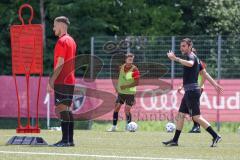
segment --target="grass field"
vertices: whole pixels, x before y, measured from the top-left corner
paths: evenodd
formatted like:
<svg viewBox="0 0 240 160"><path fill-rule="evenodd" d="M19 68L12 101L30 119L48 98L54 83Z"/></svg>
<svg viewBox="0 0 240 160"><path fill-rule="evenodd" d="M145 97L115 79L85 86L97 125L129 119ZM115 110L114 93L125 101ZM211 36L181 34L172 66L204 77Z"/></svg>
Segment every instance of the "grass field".
<svg viewBox="0 0 240 160"><path fill-rule="evenodd" d="M162 145L162 141L170 139L173 135L173 133L169 133L157 131L139 131L132 133L123 131L120 123L120 128L118 132L111 133L98 129L102 127L93 126L93 130L75 130L75 147L67 148L42 147L28 146L16 146L12 145L6 146L5 144L10 137L16 135L15 130L0 130L0 159L9 160L63 160L82 159L86 160L105 159L131 159L148 160L152 159L161 160L171 160L176 159L180 160L195 159L227 160L240 159L240 134L232 132L220 132L223 139L216 148L210 148L211 138L204 130L199 134L192 134L184 132L181 136L178 147L166 147ZM56 131L43 130L39 136L43 137L49 144L51 144L59 140L61 136L61 131Z"/></svg>

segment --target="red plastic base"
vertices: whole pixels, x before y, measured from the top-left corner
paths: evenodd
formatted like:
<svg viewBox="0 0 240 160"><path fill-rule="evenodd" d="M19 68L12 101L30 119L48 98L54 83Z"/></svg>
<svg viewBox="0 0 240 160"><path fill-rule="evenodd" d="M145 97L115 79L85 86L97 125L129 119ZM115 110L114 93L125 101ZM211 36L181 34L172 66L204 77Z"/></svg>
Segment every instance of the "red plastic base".
<svg viewBox="0 0 240 160"><path fill-rule="evenodd" d="M36 127L19 127L16 129L16 133L40 133L40 128Z"/></svg>

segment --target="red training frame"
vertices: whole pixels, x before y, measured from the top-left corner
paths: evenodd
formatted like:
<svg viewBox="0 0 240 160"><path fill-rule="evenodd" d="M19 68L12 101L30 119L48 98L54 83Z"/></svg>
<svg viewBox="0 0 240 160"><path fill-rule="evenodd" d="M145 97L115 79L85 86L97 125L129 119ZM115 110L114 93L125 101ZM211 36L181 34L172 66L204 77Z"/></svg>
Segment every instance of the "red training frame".
<svg viewBox="0 0 240 160"><path fill-rule="evenodd" d="M33 8L28 4L24 4L20 6L18 11L19 19L22 24L20 25L12 25L10 28L11 39L12 59L12 71L15 84L18 104L18 126L16 130L17 133L40 133L38 118L38 108L40 89L41 78L43 73L43 28L41 24L31 24L33 17ZM26 78L27 92L27 125L22 127L21 120L21 116L20 112L21 108L20 104L18 87L16 77L19 74L24 74ZM29 95L30 97L29 86L29 79L31 74L39 74L37 97L36 112L36 122L35 126L31 126L30 121L30 100ZM21 15L22 15L22 8L29 8L31 12L30 20L28 20L29 24L25 24L23 19Z"/></svg>

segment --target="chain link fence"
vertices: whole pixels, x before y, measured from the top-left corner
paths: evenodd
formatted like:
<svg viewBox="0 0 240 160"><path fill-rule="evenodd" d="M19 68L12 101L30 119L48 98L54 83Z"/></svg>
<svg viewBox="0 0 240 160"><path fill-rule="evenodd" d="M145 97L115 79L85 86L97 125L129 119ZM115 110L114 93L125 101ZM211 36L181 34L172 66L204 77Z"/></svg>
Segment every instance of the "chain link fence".
<svg viewBox="0 0 240 160"><path fill-rule="evenodd" d="M168 72L160 77L163 78L177 78L182 77L182 66L178 63L171 62L167 57L166 54L169 50L173 50L177 56L182 57L180 50L180 42L183 38L188 37L192 39L193 43L193 47L196 48L198 57L207 64L207 70L214 78L221 79L235 79L240 78L240 53L240 36L223 36L219 35L217 36L122 36L102 37L100 36L91 38L91 54L97 56L102 60L104 64L101 72L99 73L98 78L110 78L111 71L111 67L115 66L113 59L119 59L119 63L124 62L121 56L117 56L115 54L122 55L128 52L131 52L135 54L135 64L139 67L141 72L141 63L155 62L167 67ZM159 77L159 73L155 72L151 69L151 74L147 74L150 76ZM92 67L97 67L96 65L92 64Z"/></svg>

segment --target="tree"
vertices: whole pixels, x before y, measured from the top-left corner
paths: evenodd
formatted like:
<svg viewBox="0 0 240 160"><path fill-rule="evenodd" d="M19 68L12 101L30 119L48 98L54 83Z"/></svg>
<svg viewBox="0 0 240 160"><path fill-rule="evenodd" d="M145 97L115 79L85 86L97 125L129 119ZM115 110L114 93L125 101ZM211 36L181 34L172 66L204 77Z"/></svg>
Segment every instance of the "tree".
<svg viewBox="0 0 240 160"><path fill-rule="evenodd" d="M54 18L63 15L69 17L71 24L68 32L73 36L77 43L78 47L78 54L86 54L90 53L90 38L93 36L127 36L131 35L142 36L153 36L192 35L207 35L216 36L216 34L231 35L239 34L240 11L238 9L240 6L240 2L232 0L227 1L223 0L204 0L200 1L192 0L172 0L170 1L162 0L78 0L39 0L37 1L28 1L33 6L35 13L33 23L45 23L45 29L46 46L44 52L44 73L47 74L52 71L53 61L53 54L54 46L57 40L52 30ZM0 70L0 73L7 74L11 74L11 53L9 29L11 24L19 24L17 12L19 7L25 1L7 0L0 0L0 25L1 29L0 54L0 69L4 67L4 71ZM215 59L216 50L212 50L211 58ZM233 60L231 62L237 63L239 60ZM26 20L28 16L23 16ZM27 15L28 11L23 12ZM208 63L214 63L213 61Z"/></svg>
<svg viewBox="0 0 240 160"><path fill-rule="evenodd" d="M240 19L240 11L239 9L240 5L240 1L230 0L207 0L205 1L209 4L206 7L205 13L204 15L212 19L211 25L206 32L213 34L218 34L227 35L232 34L230 35L239 34L240 32L240 25L239 27Z"/></svg>

